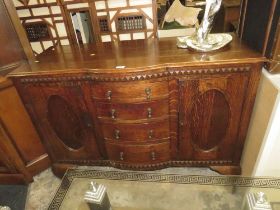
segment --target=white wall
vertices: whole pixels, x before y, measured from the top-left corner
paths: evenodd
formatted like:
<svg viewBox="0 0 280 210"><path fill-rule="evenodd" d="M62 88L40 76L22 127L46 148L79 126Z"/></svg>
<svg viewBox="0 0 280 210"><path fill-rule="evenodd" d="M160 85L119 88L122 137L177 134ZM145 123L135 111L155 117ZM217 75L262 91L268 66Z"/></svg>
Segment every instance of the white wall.
<svg viewBox="0 0 280 210"><path fill-rule="evenodd" d="M280 75L273 75L269 73L264 70L263 75L269 79L274 86L278 91L276 98L270 118L260 150L256 163L252 176L267 176L280 177L280 120Z"/></svg>

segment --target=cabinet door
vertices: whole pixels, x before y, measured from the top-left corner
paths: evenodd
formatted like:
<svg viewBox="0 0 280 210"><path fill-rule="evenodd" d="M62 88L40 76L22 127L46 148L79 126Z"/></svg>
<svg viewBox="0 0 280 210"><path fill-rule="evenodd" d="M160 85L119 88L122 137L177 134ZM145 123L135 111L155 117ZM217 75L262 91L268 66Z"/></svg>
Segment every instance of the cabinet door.
<svg viewBox="0 0 280 210"><path fill-rule="evenodd" d="M75 86L30 86L26 87L30 96L31 104L31 111L40 130L44 142L53 161L74 160L83 160L88 159L92 160L101 158L100 156L95 139L94 130L94 126L84 100L82 89L79 85Z"/></svg>
<svg viewBox="0 0 280 210"><path fill-rule="evenodd" d="M232 160L233 158L238 136L238 132L243 103L248 81L248 77L246 73L238 73L215 77L192 79L182 79L180 82L180 88L179 134L179 151L180 159L185 160Z"/></svg>
<svg viewBox="0 0 280 210"><path fill-rule="evenodd" d="M2 183L6 184L11 183L18 183L23 181L27 182L31 182L33 180L31 174L28 172L24 162L22 160L17 150L14 146L12 142L8 133L7 134L0 115L0 184Z"/></svg>

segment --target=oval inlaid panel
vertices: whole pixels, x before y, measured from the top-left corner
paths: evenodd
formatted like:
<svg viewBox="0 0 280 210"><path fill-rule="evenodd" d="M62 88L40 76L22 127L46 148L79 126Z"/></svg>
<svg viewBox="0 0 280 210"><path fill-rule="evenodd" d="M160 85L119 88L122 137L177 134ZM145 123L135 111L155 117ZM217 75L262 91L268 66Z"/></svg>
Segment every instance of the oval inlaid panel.
<svg viewBox="0 0 280 210"><path fill-rule="evenodd" d="M74 112L71 106L61 97L57 95L54 95L49 98L48 103L48 119L50 124L56 133L56 134L63 143L67 146L73 149L78 149L82 147L83 138L82 128L81 126L78 118Z"/></svg>
<svg viewBox="0 0 280 210"><path fill-rule="evenodd" d="M191 112L191 120L190 124L192 141L199 149L205 150L209 150L217 146L222 140L226 133L228 126L229 121L230 111L229 105L223 93L217 90L208 90L202 94L194 101L193 106Z"/></svg>

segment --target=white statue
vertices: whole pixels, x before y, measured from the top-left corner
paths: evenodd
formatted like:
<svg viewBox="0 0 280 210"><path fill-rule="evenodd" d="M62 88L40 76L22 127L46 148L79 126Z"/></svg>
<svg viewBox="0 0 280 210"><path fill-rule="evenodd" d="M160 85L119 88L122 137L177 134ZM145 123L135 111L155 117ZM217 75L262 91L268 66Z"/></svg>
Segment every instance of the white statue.
<svg viewBox="0 0 280 210"><path fill-rule="evenodd" d="M203 44L207 44L207 38L209 33L212 28L215 15L219 10L220 9L222 0L206 0L206 6L204 16L202 21L199 27L198 27L196 35L198 43Z"/></svg>
<svg viewBox="0 0 280 210"><path fill-rule="evenodd" d="M213 21L216 14L219 10L221 6L222 0L206 0L206 5L204 15L201 23L197 29L195 34L191 36L185 37L178 37L177 40L177 46L180 48L188 48L197 51L204 52L208 52L220 49L228 44L232 41L232 37L229 33L224 33L210 34L213 25Z"/></svg>

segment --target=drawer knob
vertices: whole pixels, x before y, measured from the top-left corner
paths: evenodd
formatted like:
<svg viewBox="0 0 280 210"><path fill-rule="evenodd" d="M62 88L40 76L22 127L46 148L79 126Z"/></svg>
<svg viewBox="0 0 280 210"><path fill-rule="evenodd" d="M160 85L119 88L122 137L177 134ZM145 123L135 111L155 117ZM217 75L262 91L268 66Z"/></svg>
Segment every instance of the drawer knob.
<svg viewBox="0 0 280 210"><path fill-rule="evenodd" d="M86 125L89 129L90 127L91 129L92 125L91 123L87 123Z"/></svg>
<svg viewBox="0 0 280 210"><path fill-rule="evenodd" d="M151 88L146 88L145 90L146 94L146 98L149 99L151 98L151 92L152 92Z"/></svg>
<svg viewBox="0 0 280 210"><path fill-rule="evenodd" d="M107 94L106 95L108 100L111 100L112 96L112 91L107 91Z"/></svg>
<svg viewBox="0 0 280 210"><path fill-rule="evenodd" d="M120 152L120 160L124 160L124 153L122 152Z"/></svg>
<svg viewBox="0 0 280 210"><path fill-rule="evenodd" d="M149 108L147 110L147 117L150 118L152 117L152 110L153 109Z"/></svg>
<svg viewBox="0 0 280 210"><path fill-rule="evenodd" d="M116 140L120 139L120 130L115 130L115 139L118 139Z"/></svg>
<svg viewBox="0 0 280 210"><path fill-rule="evenodd" d="M156 156L155 152L151 152L151 158L153 161L156 160Z"/></svg>
<svg viewBox="0 0 280 210"><path fill-rule="evenodd" d="M114 119L116 118L116 111L117 110L113 109L111 111L111 118Z"/></svg>
<svg viewBox="0 0 280 210"><path fill-rule="evenodd" d="M153 130L150 130L148 133L149 140L150 139L154 138L153 137Z"/></svg>

